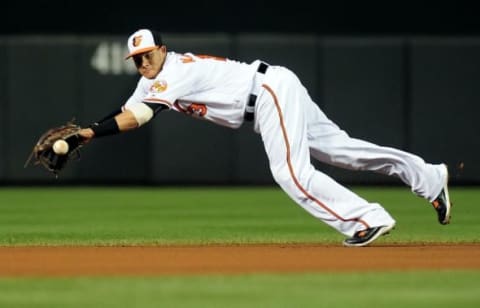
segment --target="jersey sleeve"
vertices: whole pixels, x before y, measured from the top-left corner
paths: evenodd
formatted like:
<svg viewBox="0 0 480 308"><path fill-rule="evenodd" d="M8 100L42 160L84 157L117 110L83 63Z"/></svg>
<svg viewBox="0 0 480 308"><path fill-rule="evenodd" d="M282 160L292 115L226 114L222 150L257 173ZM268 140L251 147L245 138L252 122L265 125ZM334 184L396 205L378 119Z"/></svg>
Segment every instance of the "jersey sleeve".
<svg viewBox="0 0 480 308"><path fill-rule="evenodd" d="M147 95L149 86L147 82L148 81L143 78L141 78L137 84L137 86L133 93L128 99L122 108L122 110L129 109L127 108L133 104L143 102L143 98Z"/></svg>
<svg viewBox="0 0 480 308"><path fill-rule="evenodd" d="M202 83L202 76L208 73L208 67L203 63L201 58L197 58L192 54L183 55L173 54L164 65L161 71L154 80L150 80L142 77L139 81L135 90L122 108L126 109L133 104L143 102L151 106L154 104L160 104L171 110L176 100L183 97L200 90L205 86Z"/></svg>
<svg viewBox="0 0 480 308"><path fill-rule="evenodd" d="M171 108L175 102L180 98L199 91L202 87L202 79L203 69L199 62L190 60L194 55L188 56L176 55L175 59L170 59L170 62L166 64L160 73L155 79L149 88L142 102L163 104Z"/></svg>

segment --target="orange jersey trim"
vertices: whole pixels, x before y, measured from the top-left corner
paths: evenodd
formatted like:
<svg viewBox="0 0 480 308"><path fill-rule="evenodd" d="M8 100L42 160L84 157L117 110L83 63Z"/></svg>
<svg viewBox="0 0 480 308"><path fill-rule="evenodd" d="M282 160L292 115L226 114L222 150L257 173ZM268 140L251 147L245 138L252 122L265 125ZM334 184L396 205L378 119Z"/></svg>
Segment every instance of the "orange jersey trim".
<svg viewBox="0 0 480 308"><path fill-rule="evenodd" d="M227 59L223 57L209 55L201 54L203 55L198 55L196 56L202 59L211 59L219 61L226 61Z"/></svg>
<svg viewBox="0 0 480 308"><path fill-rule="evenodd" d="M227 59L223 57L214 56L208 55L193 55L197 57L197 58L204 59L211 59L219 61L226 61ZM181 60L183 64L184 63L190 63L195 62L195 61L192 56L188 55L184 54L186 55L183 55Z"/></svg>
<svg viewBox="0 0 480 308"><path fill-rule="evenodd" d="M169 102L169 101L161 99L149 98L150 99L145 99L142 101L147 102L158 103L160 104L167 105L168 108L172 108L172 105L174 105Z"/></svg>

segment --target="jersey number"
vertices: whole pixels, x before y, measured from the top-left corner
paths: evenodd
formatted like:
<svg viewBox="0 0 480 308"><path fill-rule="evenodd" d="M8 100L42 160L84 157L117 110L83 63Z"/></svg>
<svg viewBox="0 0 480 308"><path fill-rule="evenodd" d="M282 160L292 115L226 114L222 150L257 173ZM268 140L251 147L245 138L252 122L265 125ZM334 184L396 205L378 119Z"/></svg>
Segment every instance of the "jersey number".
<svg viewBox="0 0 480 308"><path fill-rule="evenodd" d="M206 105L203 104L193 103L187 107L186 113L192 115L198 116L201 117L205 116L207 109Z"/></svg>

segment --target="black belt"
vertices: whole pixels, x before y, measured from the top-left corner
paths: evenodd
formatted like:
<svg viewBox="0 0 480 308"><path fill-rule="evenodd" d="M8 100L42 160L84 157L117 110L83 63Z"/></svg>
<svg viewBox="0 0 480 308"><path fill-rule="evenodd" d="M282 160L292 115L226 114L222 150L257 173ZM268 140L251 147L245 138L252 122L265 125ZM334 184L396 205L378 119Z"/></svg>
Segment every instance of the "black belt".
<svg viewBox="0 0 480 308"><path fill-rule="evenodd" d="M247 121L253 121L254 119L254 114L255 106L257 98L257 95L252 93L251 95L250 93L248 100L244 115L244 120ZM258 73L265 74L269 66L269 65L263 62L261 62L258 67L257 70Z"/></svg>

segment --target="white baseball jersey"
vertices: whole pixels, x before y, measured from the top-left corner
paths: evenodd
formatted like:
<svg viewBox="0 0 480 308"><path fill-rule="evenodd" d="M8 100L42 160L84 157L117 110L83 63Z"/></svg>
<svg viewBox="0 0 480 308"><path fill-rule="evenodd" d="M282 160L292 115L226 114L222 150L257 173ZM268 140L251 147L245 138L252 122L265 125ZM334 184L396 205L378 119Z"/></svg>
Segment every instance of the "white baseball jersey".
<svg viewBox="0 0 480 308"><path fill-rule="evenodd" d="M236 129L243 123L247 99L252 92L257 95L254 127L261 135L274 179L293 200L311 214L345 235L351 236L357 231L370 227L394 225L395 221L380 204L367 201L315 168L311 163L311 156L325 163L348 169L373 171L400 178L418 195L431 200L439 194L448 175L444 166L427 164L418 156L396 149L382 146L350 137L326 116L312 99L295 74L282 66L271 66L263 73L257 73L260 61L249 64L224 59L169 52L162 70L154 80L141 78L135 91L126 104L126 108L132 104L143 102L163 104L174 110Z"/></svg>
<svg viewBox="0 0 480 308"><path fill-rule="evenodd" d="M237 128L243 123L245 104L252 87L253 77L258 65L258 61L248 64L223 58L207 56L200 56L189 53L181 54L169 51L161 71L153 81L142 76L135 91L125 104L126 109L132 104L143 102L162 104L173 110L181 112L225 126L233 128Z"/></svg>

